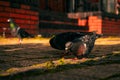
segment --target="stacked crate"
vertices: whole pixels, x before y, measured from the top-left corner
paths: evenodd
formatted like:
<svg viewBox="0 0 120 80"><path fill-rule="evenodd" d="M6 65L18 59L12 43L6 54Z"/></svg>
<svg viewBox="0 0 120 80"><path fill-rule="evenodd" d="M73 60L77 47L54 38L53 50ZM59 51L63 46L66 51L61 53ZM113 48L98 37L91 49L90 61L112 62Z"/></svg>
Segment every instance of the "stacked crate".
<svg viewBox="0 0 120 80"><path fill-rule="evenodd" d="M106 16L103 20L102 25L102 30L103 34L108 35L119 35L120 37L120 19L111 18L107 17Z"/></svg>
<svg viewBox="0 0 120 80"><path fill-rule="evenodd" d="M88 23L90 33L91 31L95 31L99 34L103 33L102 32L102 20L101 16L89 16Z"/></svg>
<svg viewBox="0 0 120 80"><path fill-rule="evenodd" d="M46 36L58 33L65 32L70 32L68 31L77 32L84 32L82 31L87 32L88 31L88 27L86 26L81 26L83 25L79 26L78 23L78 19L74 19L68 18L67 14L64 13L64 14L59 13L55 12L45 11L41 11L40 14L40 25L39 23L40 31L39 29L40 35L41 33L43 37L45 35Z"/></svg>
<svg viewBox="0 0 120 80"><path fill-rule="evenodd" d="M40 0L40 9L42 10L46 10L58 12L65 12L65 0Z"/></svg>
<svg viewBox="0 0 120 80"><path fill-rule="evenodd" d="M88 26L90 28L87 30L91 32L92 31L97 31L97 33L101 34L102 33L101 29L102 31L102 18L101 20L100 16L89 16L88 18L82 19L78 19L78 25L81 26L86 26L84 27Z"/></svg>
<svg viewBox="0 0 120 80"><path fill-rule="evenodd" d="M23 28L30 33L34 35L38 33L39 16L39 13L36 9L36 7L34 10L33 6L32 6L28 4L24 4L15 2L5 1L0 1L0 35L3 35L3 29L6 28L6 36L10 36L11 35L10 32L9 25L7 21L7 19L12 18L13 18L16 23L22 28Z"/></svg>
<svg viewBox="0 0 120 80"><path fill-rule="evenodd" d="M8 9L10 7L10 3L5 1L0 1L0 36L4 36L9 34L9 29L8 28L9 24L7 22L8 17L9 19L10 14L9 13L5 11L7 7Z"/></svg>
<svg viewBox="0 0 120 80"><path fill-rule="evenodd" d="M89 16L88 19L78 19L78 25L81 26L88 26L89 27L88 31L98 31L96 32L100 34L103 33L105 35L120 35L120 16L115 16L111 18L111 16Z"/></svg>

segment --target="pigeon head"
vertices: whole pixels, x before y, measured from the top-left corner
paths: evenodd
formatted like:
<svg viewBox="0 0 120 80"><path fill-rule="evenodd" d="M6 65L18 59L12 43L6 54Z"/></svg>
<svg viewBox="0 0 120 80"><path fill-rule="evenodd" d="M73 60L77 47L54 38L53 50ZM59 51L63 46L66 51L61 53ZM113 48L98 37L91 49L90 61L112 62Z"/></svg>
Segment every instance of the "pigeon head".
<svg viewBox="0 0 120 80"><path fill-rule="evenodd" d="M95 37L93 38L97 39L103 36L103 34L97 34L97 31L93 31L91 37Z"/></svg>
<svg viewBox="0 0 120 80"><path fill-rule="evenodd" d="M100 37L99 34L98 34L95 32L93 32L91 36L90 34L90 40L94 41Z"/></svg>
<svg viewBox="0 0 120 80"><path fill-rule="evenodd" d="M6 21L9 22L13 22L13 20L14 19L10 18Z"/></svg>
<svg viewBox="0 0 120 80"><path fill-rule="evenodd" d="M102 37L104 35L102 34L97 34L96 37L96 39Z"/></svg>

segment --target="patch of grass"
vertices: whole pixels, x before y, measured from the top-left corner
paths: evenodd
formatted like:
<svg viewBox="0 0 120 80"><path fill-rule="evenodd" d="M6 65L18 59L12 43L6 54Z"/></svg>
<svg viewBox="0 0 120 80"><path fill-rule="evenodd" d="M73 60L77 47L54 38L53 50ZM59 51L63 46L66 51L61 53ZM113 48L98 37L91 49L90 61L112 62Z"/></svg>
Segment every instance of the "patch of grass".
<svg viewBox="0 0 120 80"><path fill-rule="evenodd" d="M49 61L45 63L45 68L47 69L51 69L55 68L55 65L53 61Z"/></svg>

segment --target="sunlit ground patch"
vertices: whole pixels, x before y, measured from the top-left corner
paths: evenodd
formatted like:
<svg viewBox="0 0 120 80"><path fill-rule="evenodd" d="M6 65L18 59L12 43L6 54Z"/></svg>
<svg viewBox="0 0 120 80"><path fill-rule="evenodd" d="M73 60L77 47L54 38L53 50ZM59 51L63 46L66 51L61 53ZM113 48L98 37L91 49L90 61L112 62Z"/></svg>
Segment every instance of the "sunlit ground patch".
<svg viewBox="0 0 120 80"><path fill-rule="evenodd" d="M120 50L119 46L120 44L120 40L119 36L118 38L108 37L110 38L101 38L96 41L95 48L93 49L95 49L92 53L94 54L90 54L90 57L85 59L74 60L69 58L62 59L60 58L55 59L51 59L52 57L50 56L56 56L54 55L60 51L54 50L52 50L48 51L48 48L53 49L47 46L49 46L49 38L37 38L27 39L27 38L23 40L23 44L29 44L22 47L18 47L18 45L16 49L17 40L16 38L6 39L0 39L1 50L2 48L3 50L4 51L0 51L1 54L0 55L1 57L0 62L4 64L10 64L17 65L13 63L16 62L16 63L21 60L23 60L23 61L20 62L24 65L21 67L9 67L8 69L4 70L0 69L0 76L11 76L11 75L15 77L15 76L20 74L21 73L25 73L21 76L27 75L25 76L36 76L36 74L38 75L52 73L50 72L54 73L63 71L67 70L80 69L82 68L83 70L86 66L87 69L91 69L91 67L99 66L103 65L103 67L99 70L103 70L101 69L104 68L104 65L108 65L108 67L104 70L108 70L106 69L109 68L110 63L112 65L117 65L115 66L119 68L120 60ZM108 80L112 77L117 75L118 78L118 72L119 70L115 68L116 71L113 72L117 72L116 73L112 75L112 72L108 74L103 76L96 80L104 79L103 80L107 79ZM28 61L26 64L30 64L28 63L32 61L38 62L36 61L39 60L38 63L31 63L32 65L23 66L25 65L21 62L24 62L24 60L29 60ZM7 56L12 58L5 59L2 58L2 56L6 58ZM6 60L13 60L15 62L11 63L8 61ZM46 61L42 62L39 61L44 60L46 59ZM41 47L41 45L46 45L43 47ZM14 54L8 54L10 53L11 53L14 52ZM101 73L100 73L96 75L103 74ZM9 42L11 40L14 42ZM46 55L48 54L53 54L51 55ZM19 58L19 59L17 62L16 60ZM18 51L22 51L23 52L18 52ZM15 60L13 59L14 57L15 59ZM33 51L31 50L34 49ZM94 73L93 71L92 73ZM14 45L16 46L13 46ZM38 45L40 46L37 46ZM22 50L23 49L25 50ZM28 50L30 51L27 51ZM44 51L41 51L42 50ZM44 58L41 58L42 57ZM112 67L111 68L112 70Z"/></svg>

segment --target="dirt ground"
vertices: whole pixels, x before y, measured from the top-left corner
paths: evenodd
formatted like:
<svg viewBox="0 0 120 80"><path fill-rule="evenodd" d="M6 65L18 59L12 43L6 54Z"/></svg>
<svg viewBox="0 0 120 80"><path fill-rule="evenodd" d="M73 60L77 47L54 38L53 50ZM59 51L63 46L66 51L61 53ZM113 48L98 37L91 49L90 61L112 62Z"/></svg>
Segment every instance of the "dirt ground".
<svg viewBox="0 0 120 80"><path fill-rule="evenodd" d="M56 61L61 59L60 56L63 51L61 51L51 48L49 44L49 39L38 38L36 39L24 39L22 45L20 45L18 44L18 40L15 38L6 38L8 39L1 38L0 41L0 80L120 80L120 37L108 37L104 38L101 38L97 40L96 41L95 46L91 53L87 59L77 60L73 60L74 56L72 55L65 56L65 59L63 60L64 64L60 63L57 67L50 69L41 69L38 65L51 61L56 62ZM30 69L28 69L32 66L36 66L36 68ZM11 73L3 75L4 73L12 71L11 72ZM16 74L12 74L13 71ZM18 70L13 70L16 69Z"/></svg>

